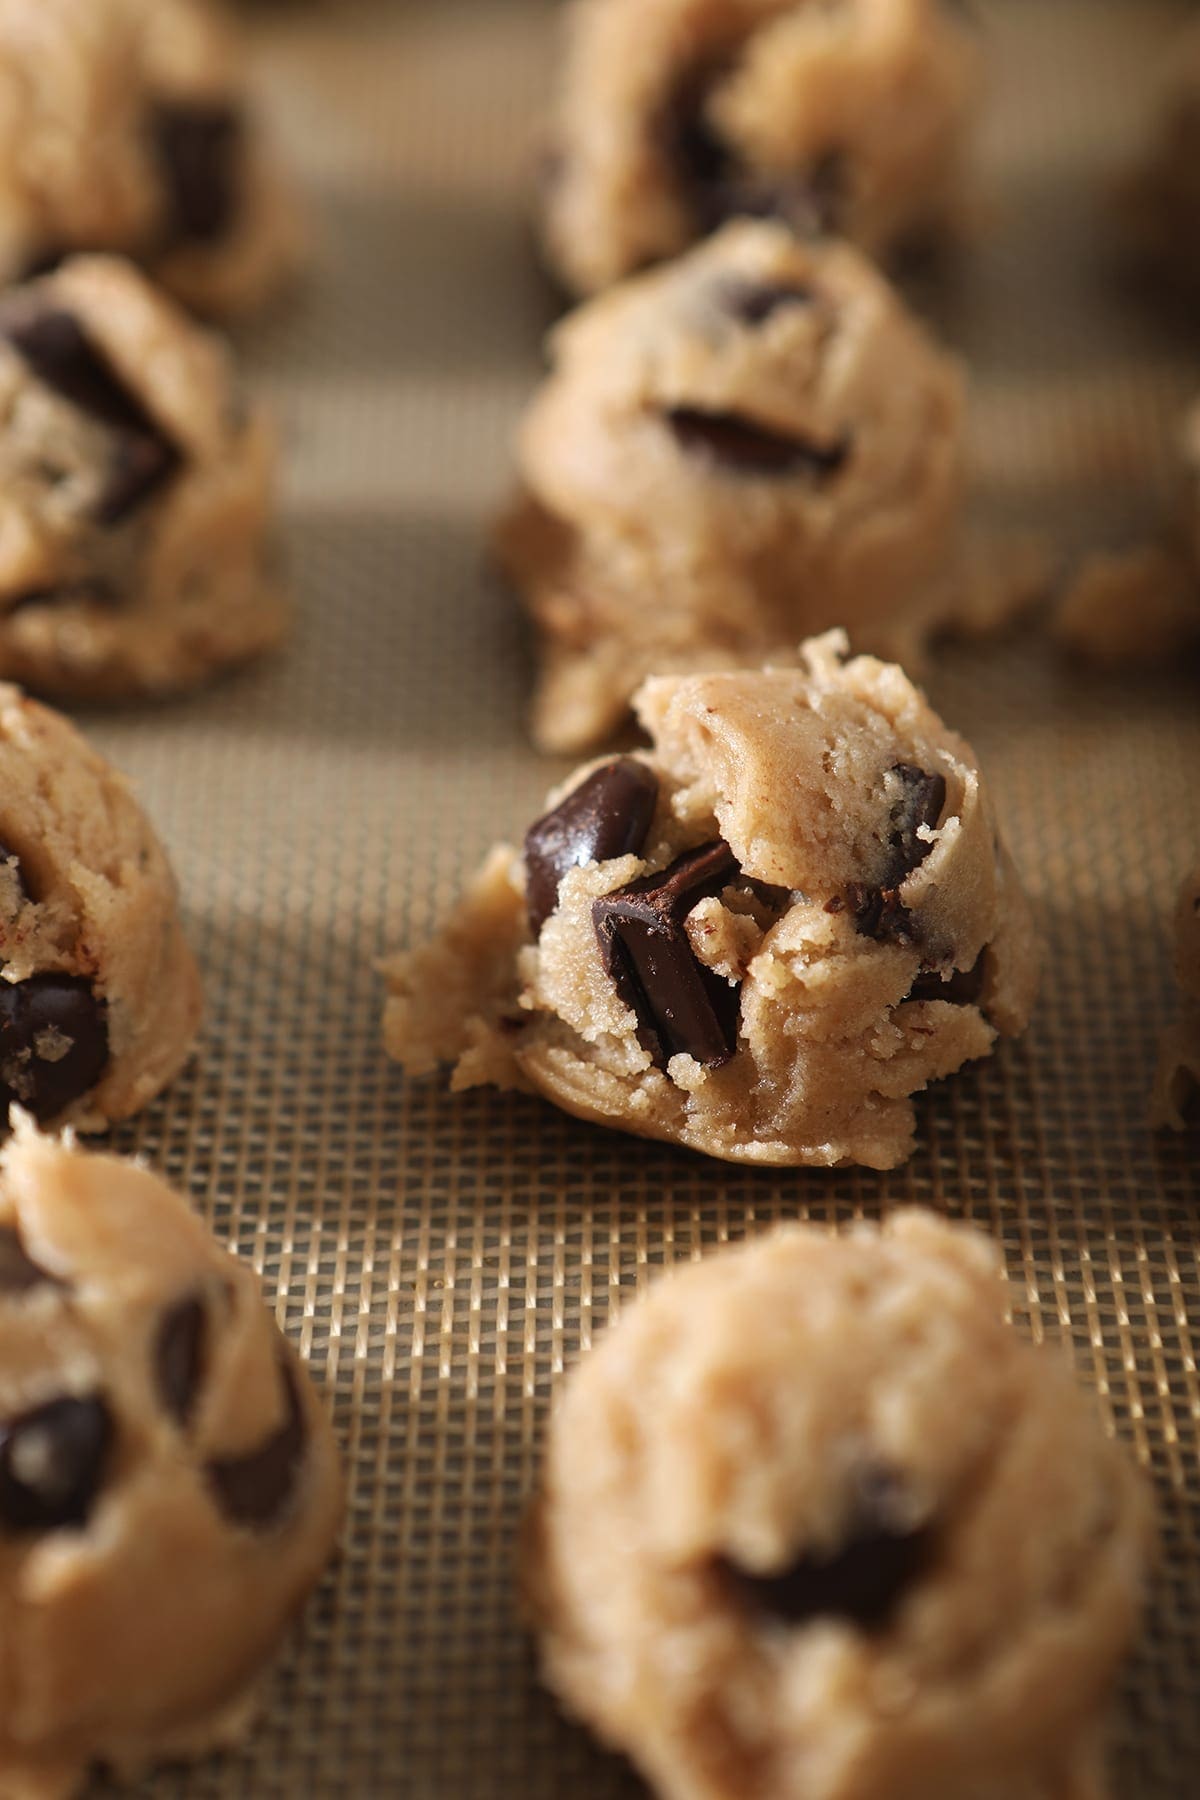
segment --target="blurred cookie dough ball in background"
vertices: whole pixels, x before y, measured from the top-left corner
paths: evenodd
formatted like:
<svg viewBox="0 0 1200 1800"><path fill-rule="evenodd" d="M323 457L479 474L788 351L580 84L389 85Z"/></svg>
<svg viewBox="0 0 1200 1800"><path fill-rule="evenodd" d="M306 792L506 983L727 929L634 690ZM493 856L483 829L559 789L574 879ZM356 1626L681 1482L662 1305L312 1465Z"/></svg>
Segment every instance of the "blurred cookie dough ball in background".
<svg viewBox="0 0 1200 1800"><path fill-rule="evenodd" d="M158 293L135 267L120 258L73 258L52 274L0 296L0 674L54 697L106 699L177 692L277 644L286 629L288 610L275 561L275 435L262 413L245 402L229 348Z"/></svg>
<svg viewBox="0 0 1200 1800"><path fill-rule="evenodd" d="M629 1307L569 1377L553 1418L524 1551L525 1586L548 1682L571 1712L632 1758L663 1800L1105 1800L1101 1734L1117 1673L1137 1627L1151 1533L1146 1491L1057 1352L1036 1349L1003 1323L998 1253L984 1235L916 1211L839 1236L795 1226L665 1275Z"/></svg>
<svg viewBox="0 0 1200 1800"><path fill-rule="evenodd" d="M977 33L962 10L941 0L574 0L563 16L564 54L541 169L541 227L547 261L569 291L591 293L652 262L672 256L737 215L776 216L801 232L842 234L876 255L931 235L960 212L967 144L980 101L981 58Z"/></svg>
<svg viewBox="0 0 1200 1800"><path fill-rule="evenodd" d="M42 1139L26 1124L0 1159L0 1619L6 1653L0 1695L0 1788L5 1794L61 1800L80 1791L90 1765L99 1761L134 1779L155 1759L197 1754L238 1740L253 1719L261 1674L329 1557L343 1515L339 1460L329 1421L301 1362L264 1306L254 1271L221 1248L182 1200L145 1167Z"/></svg>
<svg viewBox="0 0 1200 1800"><path fill-rule="evenodd" d="M7 686L0 686L0 1130L14 1100L39 1119L99 1130L140 1110L176 1075L191 1052L202 1012L199 975L183 934L174 877L158 838L122 777L62 717Z"/></svg>
<svg viewBox="0 0 1200 1800"><path fill-rule="evenodd" d="M966 617L971 601L959 558L966 461L965 381L959 362L935 343L874 266L848 245L801 243L778 224L739 221L673 264L621 284L571 315L550 337L551 371L527 410L518 439L519 495L497 532L498 555L538 628L541 668L532 728L540 749L564 753L602 742L623 724L633 692L647 674L760 661L789 653L809 634L843 625L855 645L912 665L931 630Z"/></svg>
<svg viewBox="0 0 1200 1800"><path fill-rule="evenodd" d="M264 147L245 88L241 49L231 23L209 0L0 0L0 284L20 280L76 251L119 251L142 263L174 295L194 310L221 316L241 313L265 303L296 268L301 242L295 206Z"/></svg>

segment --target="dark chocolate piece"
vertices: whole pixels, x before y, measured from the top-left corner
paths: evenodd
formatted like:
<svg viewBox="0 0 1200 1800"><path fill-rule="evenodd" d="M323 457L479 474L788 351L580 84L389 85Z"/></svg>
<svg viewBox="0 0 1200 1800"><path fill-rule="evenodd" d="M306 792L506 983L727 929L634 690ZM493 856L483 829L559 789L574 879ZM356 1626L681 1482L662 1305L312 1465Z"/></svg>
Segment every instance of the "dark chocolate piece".
<svg viewBox="0 0 1200 1800"><path fill-rule="evenodd" d="M707 117L708 101L717 83L728 71L728 59L708 58L686 70L671 92L659 116L658 137L667 158L696 207L706 209L705 196L734 173L736 157Z"/></svg>
<svg viewBox="0 0 1200 1800"><path fill-rule="evenodd" d="M65 1397L48 1403L0 1427L0 1528L22 1533L82 1527L86 1522L97 1499L115 1433L112 1417L103 1400L94 1396L85 1398Z"/></svg>
<svg viewBox="0 0 1200 1800"><path fill-rule="evenodd" d="M257 1450L242 1457L211 1461L207 1467L208 1478L223 1511L236 1524L263 1530L276 1522L294 1491L306 1444L306 1429L296 1377L289 1363L281 1360L280 1371L287 1403L287 1414L283 1426Z"/></svg>
<svg viewBox="0 0 1200 1800"><path fill-rule="evenodd" d="M689 454L701 456L736 474L778 477L806 471L822 479L837 474L850 454L848 441L825 445L782 433L736 412L713 412L691 407L674 407L664 415L679 444Z"/></svg>
<svg viewBox="0 0 1200 1800"><path fill-rule="evenodd" d="M134 395L129 392L73 316L65 311L32 306L24 295L0 308L0 331L42 383L110 430L116 439L111 478L96 508L96 520L103 525L116 525L147 500L177 472L183 459L177 447Z"/></svg>
<svg viewBox="0 0 1200 1800"><path fill-rule="evenodd" d="M903 791L890 810L887 858L879 885L853 883L848 886L847 898L858 932L877 941L911 945L920 935L910 913L900 899L898 890L906 878L925 860L933 846L917 834L922 826L936 829L945 806L947 790L942 774L930 774L911 765L897 763L889 772L900 779Z"/></svg>
<svg viewBox="0 0 1200 1800"><path fill-rule="evenodd" d="M977 1005L983 990L986 973L987 947L969 970L955 970L944 980L937 970L923 970L915 979L906 998L909 1001L940 1001L956 1005Z"/></svg>
<svg viewBox="0 0 1200 1800"><path fill-rule="evenodd" d="M527 832L524 849L527 880L527 900L531 929L536 937L557 906L559 886L569 869L640 852L653 820L658 794L658 779L644 763L625 756L609 762L592 772L552 811L535 822Z"/></svg>
<svg viewBox="0 0 1200 1800"><path fill-rule="evenodd" d="M54 1278L32 1261L27 1253L16 1229L12 1227L0 1227L0 1295L12 1295L26 1292L35 1287L53 1283Z"/></svg>
<svg viewBox="0 0 1200 1800"><path fill-rule="evenodd" d="M822 1616L848 1620L865 1632L885 1628L901 1599L925 1569L931 1552L933 1535L929 1525L914 1529L897 1521L895 1478L881 1470L865 1476L846 1542L829 1556L817 1552L802 1554L786 1569L770 1575L752 1574L725 1558L719 1566L737 1593L756 1610L795 1628Z"/></svg>
<svg viewBox="0 0 1200 1800"><path fill-rule="evenodd" d="M107 1006L84 979L48 972L15 984L0 981L0 1105L5 1116L11 1100L17 1100L41 1122L55 1117L97 1084L109 1061Z"/></svg>
<svg viewBox="0 0 1200 1800"><path fill-rule="evenodd" d="M214 244L229 235L240 210L245 125L237 107L222 103L174 103L157 106L151 122L152 138L168 192L168 231L173 242Z"/></svg>
<svg viewBox="0 0 1200 1800"><path fill-rule="evenodd" d="M736 1050L740 989L700 964L694 956L683 923L700 900L720 893L740 872L732 852L720 839L681 857L667 869L594 901L592 916L605 967L638 1020L639 1039L661 1069L674 1054L686 1053L708 1067L722 1066Z"/></svg>
<svg viewBox="0 0 1200 1800"><path fill-rule="evenodd" d="M750 278L735 277L722 280L718 292L721 308L745 325L752 328L759 327L780 311L795 307L808 308L816 299L815 289L797 283L757 281Z"/></svg>
<svg viewBox="0 0 1200 1800"><path fill-rule="evenodd" d="M178 1425L186 1427L192 1416L203 1377L206 1357L207 1315L202 1299L192 1296L179 1302L168 1311L161 1323L155 1348L155 1373L159 1396L165 1408Z"/></svg>

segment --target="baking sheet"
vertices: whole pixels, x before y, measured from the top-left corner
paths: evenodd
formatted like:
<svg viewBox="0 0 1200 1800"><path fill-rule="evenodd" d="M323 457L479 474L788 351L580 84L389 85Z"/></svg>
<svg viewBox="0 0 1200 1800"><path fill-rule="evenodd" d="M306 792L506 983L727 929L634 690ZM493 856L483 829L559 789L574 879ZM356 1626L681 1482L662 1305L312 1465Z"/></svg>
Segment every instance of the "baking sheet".
<svg viewBox="0 0 1200 1800"><path fill-rule="evenodd" d="M334 0L255 14L255 62L289 152L311 194L320 258L307 292L242 338L253 381L278 404L287 437L286 532L302 608L297 639L283 658L173 707L84 716L85 727L135 780L174 854L209 991L209 1025L194 1069L119 1141L159 1165L260 1269L280 1317L330 1395L350 1472L346 1545L269 1689L265 1718L244 1752L164 1775L139 1793L200 1796L609 1797L642 1791L541 1696L513 1607L511 1549L551 1391L563 1367L656 1267L794 1216L839 1223L916 1200L980 1222L1005 1248L1015 1319L1036 1336L1061 1337L1157 1484L1167 1545L1152 1617L1117 1729L1121 1796L1175 1800L1200 1792L1200 1295L1197 1142L1150 1136L1143 1114L1158 1032L1174 1009L1166 925L1176 881L1200 852L1200 713L1194 675L1087 679L1061 670L1041 641L952 651L929 680L933 701L979 750L1048 937L1044 995L1028 1037L923 1100L918 1154L896 1173L744 1171L591 1129L531 1100L406 1083L381 1057L374 958L426 932L494 836L519 833L564 765L538 762L521 736L529 672L522 628L482 566L483 521L505 488L509 434L536 374L549 303L524 239L525 150L558 11L550 0ZM1049 527L1068 546L1140 528L1164 487L1176 414L1200 380L1200 332L1124 286L1111 260L1097 183L1133 140L1145 84L1185 9L1159 0L995 0L981 7L998 89L985 145L992 218L976 253L919 297L975 365L975 462L991 516Z"/></svg>

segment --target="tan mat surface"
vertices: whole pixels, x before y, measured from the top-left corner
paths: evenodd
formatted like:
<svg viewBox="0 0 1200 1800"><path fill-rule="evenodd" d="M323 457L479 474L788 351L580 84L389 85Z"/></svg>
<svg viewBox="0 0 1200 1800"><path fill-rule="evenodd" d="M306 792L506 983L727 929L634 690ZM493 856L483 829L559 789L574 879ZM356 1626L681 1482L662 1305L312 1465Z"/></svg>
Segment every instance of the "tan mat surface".
<svg viewBox="0 0 1200 1800"><path fill-rule="evenodd" d="M244 1754L161 1778L146 1794L469 1799L633 1794L633 1778L598 1756L538 1693L512 1604L511 1545L551 1390L564 1364L653 1267L796 1215L833 1223L916 1200L977 1219L1003 1242L1018 1322L1071 1343L1081 1372L1155 1477L1168 1553L1118 1736L1126 1800L1187 1800L1200 1792L1200 1224L1196 1142L1152 1140L1142 1120L1156 1037L1173 1008L1165 924L1175 881L1200 849L1200 709L1194 677L1088 681L1062 672L1042 644L954 652L930 682L936 704L975 739L1050 940L1043 1000L1028 1038L928 1097L917 1156L895 1175L743 1172L585 1128L534 1102L407 1085L379 1054L376 956L426 929L493 836L521 830L553 775L522 744L526 648L510 608L481 572L481 521L504 485L507 436L534 374L547 300L524 251L521 190L524 136L538 96L555 7L532 0L331 1L264 10L254 29L264 76L320 219L324 263L298 305L245 340L254 376L282 407L290 448L286 525L304 614L296 643L280 661L172 709L91 717L88 729L137 780L176 857L209 991L210 1023L196 1067L123 1141L150 1156L261 1269L285 1324L331 1395L353 1483L345 1550L271 1690L265 1723ZM987 160L998 187L994 235L928 303L977 362L977 462L997 516L1049 523L1073 543L1147 517L1177 412L1200 369L1200 342L1114 285L1094 183L1131 135L1141 87L1181 9L1152 0L995 0L984 10L1000 91Z"/></svg>

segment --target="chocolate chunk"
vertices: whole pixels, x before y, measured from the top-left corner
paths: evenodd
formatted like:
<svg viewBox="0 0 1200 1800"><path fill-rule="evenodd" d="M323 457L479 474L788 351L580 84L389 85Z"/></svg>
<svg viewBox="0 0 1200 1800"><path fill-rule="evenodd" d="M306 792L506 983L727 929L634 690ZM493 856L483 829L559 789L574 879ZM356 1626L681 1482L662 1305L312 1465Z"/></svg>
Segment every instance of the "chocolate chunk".
<svg viewBox="0 0 1200 1800"><path fill-rule="evenodd" d="M206 1355L207 1316L203 1301L193 1296L179 1302L168 1311L161 1323L155 1348L155 1373L160 1398L165 1408L178 1425L185 1427L191 1419L203 1377Z"/></svg>
<svg viewBox="0 0 1200 1800"><path fill-rule="evenodd" d="M906 1591L918 1579L927 1564L933 1543L929 1526L913 1529L896 1521L896 1482L885 1471L865 1477L846 1542L829 1556L816 1552L801 1555L786 1569L770 1575L752 1574L724 1558L719 1566L737 1593L755 1609L795 1628L822 1616L846 1619L866 1632L884 1628Z"/></svg>
<svg viewBox="0 0 1200 1800"><path fill-rule="evenodd" d="M26 1292L35 1287L53 1283L53 1278L30 1259L16 1229L12 1227L0 1227L0 1295L12 1295Z"/></svg>
<svg viewBox="0 0 1200 1800"><path fill-rule="evenodd" d="M172 241L213 244L228 236L240 209L245 124L238 109L226 103L173 103L159 106L152 116L151 129L155 150L168 192L168 228Z"/></svg>
<svg viewBox="0 0 1200 1800"><path fill-rule="evenodd" d="M754 328L762 325L780 311L794 307L808 308L816 298L815 289L796 283L775 283L744 278L728 278L719 285L719 300L723 309L745 325Z"/></svg>
<svg viewBox="0 0 1200 1800"><path fill-rule="evenodd" d="M933 844L917 835L921 827L936 828L945 807L947 790L943 775L929 774L911 765L897 764L888 772L899 778L903 791L890 810L887 858L879 886L853 882L847 889L847 898L858 932L879 941L910 945L920 936L911 915L897 892L904 881L927 857Z"/></svg>
<svg viewBox="0 0 1200 1800"><path fill-rule="evenodd" d="M295 1488L306 1443L306 1429L296 1377L289 1363L281 1360L280 1369L287 1403L287 1416L283 1425L260 1449L242 1457L211 1461L206 1472L221 1508L234 1523L257 1529L267 1528L278 1520Z"/></svg>
<svg viewBox="0 0 1200 1800"><path fill-rule="evenodd" d="M689 454L700 456L736 474L777 477L809 472L823 479L840 471L850 453L847 441L824 445L777 431L743 415L732 412L710 412L699 408L675 407L664 415L679 444Z"/></svg>
<svg viewBox="0 0 1200 1800"><path fill-rule="evenodd" d="M97 1397L54 1400L0 1427L0 1528L23 1533L82 1527L86 1523L97 1498L115 1434L113 1420L105 1403Z"/></svg>
<svg viewBox="0 0 1200 1800"><path fill-rule="evenodd" d="M641 879L594 902L591 915L606 969L637 1018L640 1041L662 1069L674 1054L686 1053L708 1067L719 1067L735 1054L740 990L695 960L683 923L700 900L720 893L740 872L730 848L720 839L681 857L665 871Z"/></svg>
<svg viewBox="0 0 1200 1800"><path fill-rule="evenodd" d="M733 174L736 159L734 153L708 119L708 103L716 85L728 71L728 60L707 58L687 69L674 87L660 113L657 134L664 153L682 186L696 202Z"/></svg>
<svg viewBox="0 0 1200 1800"><path fill-rule="evenodd" d="M0 1106L6 1116L9 1103L16 1099L40 1121L53 1118L95 1086L108 1064L109 1050L106 1005L84 979L48 972L15 984L0 981Z"/></svg>
<svg viewBox="0 0 1200 1800"><path fill-rule="evenodd" d="M644 763L625 756L598 767L553 810L530 826L524 845L530 925L535 938L557 906L559 886L569 869L641 852L653 820L658 794L658 780Z"/></svg>
<svg viewBox="0 0 1200 1800"><path fill-rule="evenodd" d="M96 519L101 525L116 525L147 500L177 472L183 458L174 443L117 376L72 315L64 311L31 306L24 295L0 308L0 331L43 384L111 431L116 438L110 480L96 507Z"/></svg>
<svg viewBox="0 0 1200 1800"><path fill-rule="evenodd" d="M986 975L987 950L986 946L971 969L965 971L955 970L944 980L937 970L922 971L915 979L906 997L907 1001L940 1001L956 1005L977 1005L982 992Z"/></svg>

